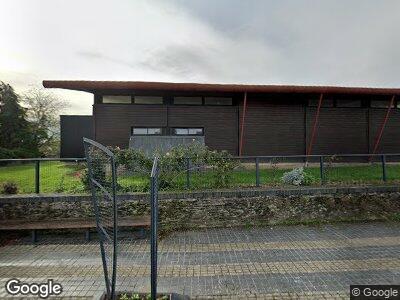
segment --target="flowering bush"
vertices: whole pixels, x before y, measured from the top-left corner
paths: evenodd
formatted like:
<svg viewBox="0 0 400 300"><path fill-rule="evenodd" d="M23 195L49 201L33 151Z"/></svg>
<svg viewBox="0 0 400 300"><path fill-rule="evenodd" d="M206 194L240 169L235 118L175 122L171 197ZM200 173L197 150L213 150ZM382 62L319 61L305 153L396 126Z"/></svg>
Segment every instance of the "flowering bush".
<svg viewBox="0 0 400 300"><path fill-rule="evenodd" d="M294 169L290 171L285 173L282 177L282 181L284 184L297 185L295 186L304 185L311 185L314 180L313 176L309 174L305 171L303 167L299 167L301 168L294 168Z"/></svg>

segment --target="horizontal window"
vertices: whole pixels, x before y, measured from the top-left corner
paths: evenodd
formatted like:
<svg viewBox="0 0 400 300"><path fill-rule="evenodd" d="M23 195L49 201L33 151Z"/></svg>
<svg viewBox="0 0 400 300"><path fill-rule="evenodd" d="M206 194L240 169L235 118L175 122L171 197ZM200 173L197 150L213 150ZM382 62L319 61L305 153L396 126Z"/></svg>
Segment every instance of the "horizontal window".
<svg viewBox="0 0 400 300"><path fill-rule="evenodd" d="M112 104L129 104L133 101L131 101L131 96L117 96L107 95L102 97L102 101L103 103Z"/></svg>
<svg viewBox="0 0 400 300"><path fill-rule="evenodd" d="M373 100L371 100L371 107L374 108L388 108L390 103L390 101L389 100L385 101Z"/></svg>
<svg viewBox="0 0 400 300"><path fill-rule="evenodd" d="M163 98L158 96L134 96L134 103L137 104L163 104Z"/></svg>
<svg viewBox="0 0 400 300"><path fill-rule="evenodd" d="M232 105L233 103L232 98L224 97L205 97L205 105Z"/></svg>
<svg viewBox="0 0 400 300"><path fill-rule="evenodd" d="M176 135L202 135L204 134L203 129L204 128L173 128L173 134Z"/></svg>
<svg viewBox="0 0 400 300"><path fill-rule="evenodd" d="M336 105L338 107L361 107L361 100L337 100Z"/></svg>
<svg viewBox="0 0 400 300"><path fill-rule="evenodd" d="M162 128L151 128L137 127L133 127L132 130L132 135L161 135L162 133Z"/></svg>
<svg viewBox="0 0 400 300"><path fill-rule="evenodd" d="M321 107L333 107L333 100L331 99L323 99L322 102ZM318 107L319 99L310 99L308 105L311 107Z"/></svg>
<svg viewBox="0 0 400 300"><path fill-rule="evenodd" d="M174 97L173 102L174 104L179 105L202 105L202 97Z"/></svg>

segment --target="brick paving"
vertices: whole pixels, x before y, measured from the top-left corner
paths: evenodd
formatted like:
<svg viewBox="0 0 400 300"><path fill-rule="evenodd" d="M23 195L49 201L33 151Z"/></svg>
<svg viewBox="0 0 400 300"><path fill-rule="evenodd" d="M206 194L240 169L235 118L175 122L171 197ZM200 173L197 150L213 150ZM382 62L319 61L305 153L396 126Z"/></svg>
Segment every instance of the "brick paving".
<svg viewBox="0 0 400 300"><path fill-rule="evenodd" d="M316 227L293 226L287 227L282 226L247 229L213 229L176 233L159 242L159 290L165 292L175 292L199 299L348 299L349 284L398 284L400 280L400 224L392 223L370 223L366 224L346 224ZM0 298L8 297L3 286L9 278L16 278L26 282L45 282L49 277L62 284L64 289L63 299L88 299L104 289L104 282L98 244L94 241L89 243L83 241L81 234L41 236L37 244L33 245L25 238L0 248ZM150 262L148 240L130 237L131 234L125 233L121 241L117 281L119 290L149 291Z"/></svg>

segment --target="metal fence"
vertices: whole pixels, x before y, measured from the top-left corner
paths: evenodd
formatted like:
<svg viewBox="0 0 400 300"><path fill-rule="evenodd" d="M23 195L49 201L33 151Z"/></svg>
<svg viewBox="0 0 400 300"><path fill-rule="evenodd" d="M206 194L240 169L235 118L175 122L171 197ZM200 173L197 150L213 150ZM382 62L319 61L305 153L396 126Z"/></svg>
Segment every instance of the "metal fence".
<svg viewBox="0 0 400 300"><path fill-rule="evenodd" d="M309 155L281 156L253 156L233 157L232 161L236 161L236 166L231 172L228 185L223 187L256 187L285 186L281 176L296 168L302 168L309 176L311 185L349 185L395 183L400 182L400 154L343 154L341 155ZM16 184L19 193L23 194L36 193L88 193L88 187L85 181L87 174L85 159L81 158L58 159L54 158L43 158L39 159L0 159L0 189L5 182L12 182ZM215 184L215 179L218 175L211 166L195 164L191 159L187 159L181 165L181 169L173 176L166 181L162 179L160 190L189 190L211 189L221 187ZM148 179L149 169L136 166L129 168L118 166L117 171L118 175L117 189L118 193L135 192L147 192L150 187Z"/></svg>
<svg viewBox="0 0 400 300"><path fill-rule="evenodd" d="M80 178L86 169L86 158L34 158L32 159L0 159L0 185L7 183L15 183L18 189L18 193L23 193L27 194L34 193L49 193L75 192L83 192Z"/></svg>
<svg viewBox="0 0 400 300"><path fill-rule="evenodd" d="M94 141L84 138L84 142L85 154L87 158L87 162L92 200L96 219L97 231L99 239L100 249L103 266L107 298L114 300L116 297L116 286L118 239L118 220L116 194L117 179L115 158L112 152L102 145Z"/></svg>
<svg viewBox="0 0 400 300"><path fill-rule="evenodd" d="M158 194L159 184L158 179L159 173L158 158L156 157L153 164L150 180L151 180L150 193L151 215L151 238L150 236L151 250L151 299L156 300L157 290L157 259L158 245L157 241L158 233Z"/></svg>

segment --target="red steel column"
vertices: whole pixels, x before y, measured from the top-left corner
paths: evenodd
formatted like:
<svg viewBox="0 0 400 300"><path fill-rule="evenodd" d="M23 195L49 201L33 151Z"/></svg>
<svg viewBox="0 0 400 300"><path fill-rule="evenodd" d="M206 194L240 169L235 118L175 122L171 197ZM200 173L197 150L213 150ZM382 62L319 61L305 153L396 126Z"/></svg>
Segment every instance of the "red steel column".
<svg viewBox="0 0 400 300"><path fill-rule="evenodd" d="M392 97L383 122L376 138L372 154L375 154L381 140L383 133L385 127L389 117L391 110L394 105L395 96L393 95Z"/></svg>
<svg viewBox="0 0 400 300"><path fill-rule="evenodd" d="M323 94L321 93L318 104L316 115L314 119L313 127L311 136L307 153L307 155L311 155L312 148L314 141L317 127L319 119L320 110L322 105L323 98Z"/></svg>
<svg viewBox="0 0 400 300"><path fill-rule="evenodd" d="M239 148L239 156L243 155L242 154L243 144L244 130L245 118L247 103L247 92L245 92L244 95L243 112L242 111L241 129L240 135Z"/></svg>

